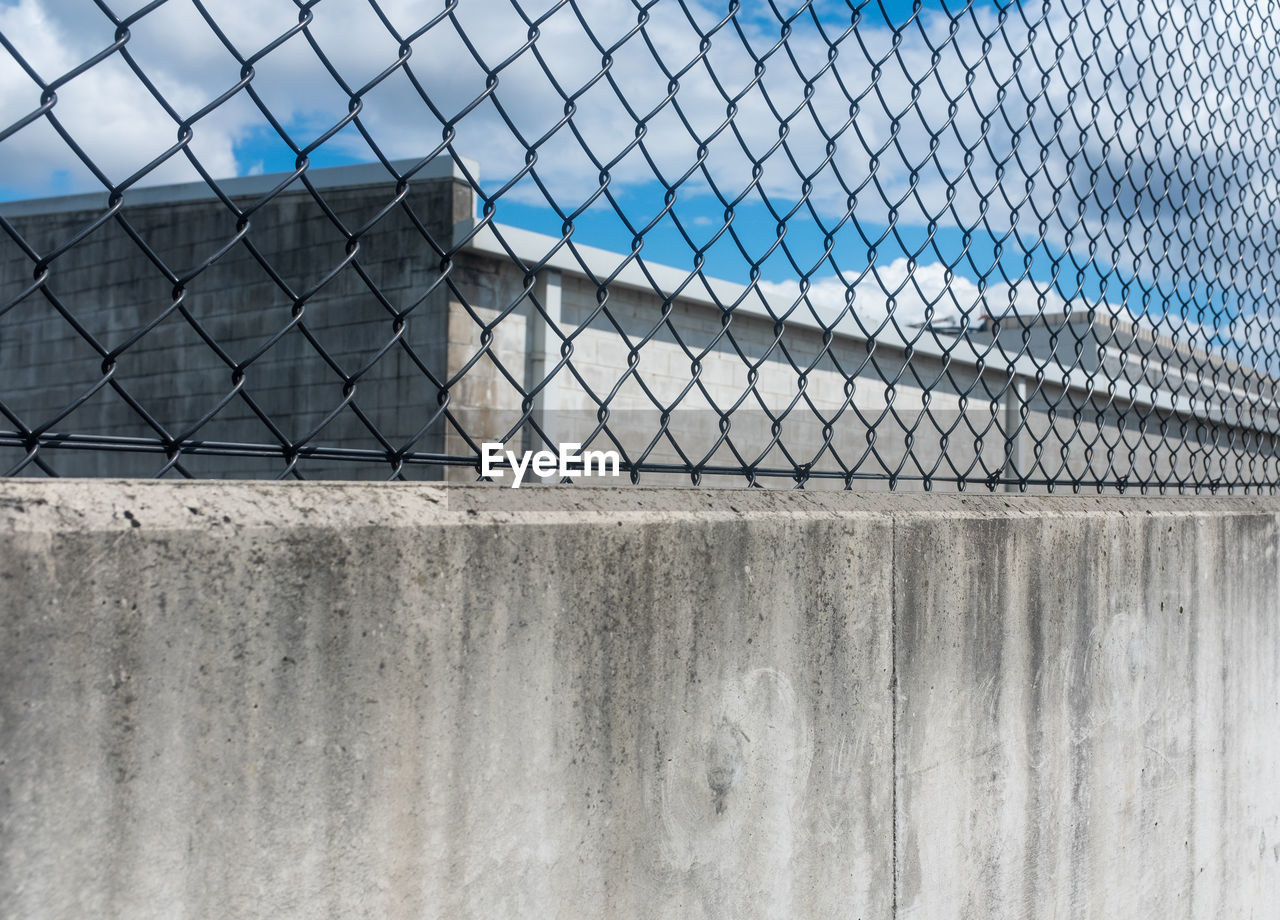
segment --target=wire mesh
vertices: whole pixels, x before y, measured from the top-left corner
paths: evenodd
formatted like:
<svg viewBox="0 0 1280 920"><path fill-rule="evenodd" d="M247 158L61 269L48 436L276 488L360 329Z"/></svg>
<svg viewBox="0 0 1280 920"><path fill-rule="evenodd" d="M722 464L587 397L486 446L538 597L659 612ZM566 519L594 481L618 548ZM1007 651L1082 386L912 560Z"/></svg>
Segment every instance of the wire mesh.
<svg viewBox="0 0 1280 920"><path fill-rule="evenodd" d="M554 450L563 443L616 451L630 479L872 488L1274 489L1277 481L1277 50L1280 16L1271 4L1129 0L1026 3L713 3L696 0L454 0L450 2L155 0L130 11L102 0L25 0L0 8L0 260L0 474L477 478L487 443Z"/></svg>

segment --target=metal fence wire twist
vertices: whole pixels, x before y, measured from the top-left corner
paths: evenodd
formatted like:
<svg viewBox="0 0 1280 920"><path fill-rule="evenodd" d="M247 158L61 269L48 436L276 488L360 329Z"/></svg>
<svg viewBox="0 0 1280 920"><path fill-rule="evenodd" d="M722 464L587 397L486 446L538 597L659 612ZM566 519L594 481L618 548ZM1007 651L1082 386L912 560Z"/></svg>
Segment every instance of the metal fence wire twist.
<svg viewBox="0 0 1280 920"><path fill-rule="evenodd" d="M952 487L1273 491L1277 482L1277 157L1280 15L1272 4L1132 0L1023 3L716 3L700 0L397 0L155 0L131 11L105 0L20 0L0 6L0 261L0 474L477 479L486 441L524 450L570 443L616 451L631 480L896 488Z"/></svg>

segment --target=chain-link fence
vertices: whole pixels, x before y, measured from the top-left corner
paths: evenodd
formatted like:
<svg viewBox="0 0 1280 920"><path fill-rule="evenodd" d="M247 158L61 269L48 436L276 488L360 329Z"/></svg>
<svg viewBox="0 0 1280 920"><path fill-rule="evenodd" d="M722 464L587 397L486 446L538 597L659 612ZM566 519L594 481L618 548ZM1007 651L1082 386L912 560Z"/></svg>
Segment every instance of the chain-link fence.
<svg viewBox="0 0 1280 920"><path fill-rule="evenodd" d="M0 11L0 474L478 478L493 454L575 445L615 455L632 480L850 487L1274 489L1277 479L1277 155L1280 13L1273 5L1145 0L1021 3L714 3L701 0L453 0L442 5L408 0L156 0L133 10L104 0L8 0Z"/></svg>

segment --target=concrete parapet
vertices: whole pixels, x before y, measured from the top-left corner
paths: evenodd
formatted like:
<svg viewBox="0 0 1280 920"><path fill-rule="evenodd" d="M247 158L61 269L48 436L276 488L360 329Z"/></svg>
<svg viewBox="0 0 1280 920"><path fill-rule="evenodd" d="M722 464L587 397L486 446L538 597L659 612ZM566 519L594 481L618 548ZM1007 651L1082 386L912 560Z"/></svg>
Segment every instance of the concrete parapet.
<svg viewBox="0 0 1280 920"><path fill-rule="evenodd" d="M13 480L0 482L0 915L31 918L148 917L864 917L1263 917L1280 899L1280 501L1273 499L853 495L745 491Z"/></svg>

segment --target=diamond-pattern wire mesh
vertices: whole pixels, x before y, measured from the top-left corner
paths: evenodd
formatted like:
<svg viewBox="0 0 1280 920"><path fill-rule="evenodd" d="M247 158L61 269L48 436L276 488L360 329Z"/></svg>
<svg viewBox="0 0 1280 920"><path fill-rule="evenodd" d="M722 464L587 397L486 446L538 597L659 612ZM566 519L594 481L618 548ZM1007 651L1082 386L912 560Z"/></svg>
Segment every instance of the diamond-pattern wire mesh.
<svg viewBox="0 0 1280 920"><path fill-rule="evenodd" d="M136 472L158 475L476 476L483 440L538 448L566 440L619 452L633 480L673 472L697 482L721 473L753 484L1274 489L1276 461L1277 11L1269 5L1167 2L985 4L602 2L281 2L257 5L159 0L128 12L100 0L58 19L55 1L27 0L2 12L6 99L0 141L6 196L96 191L94 200L0 205L5 264L0 309L0 473ZM258 154L286 172L256 181L220 179ZM361 161L377 164L346 186L323 166ZM194 179L200 189L149 195L149 184ZM89 22L83 34L105 39L85 54L66 22ZM142 101L112 108L117 93Z"/></svg>

